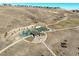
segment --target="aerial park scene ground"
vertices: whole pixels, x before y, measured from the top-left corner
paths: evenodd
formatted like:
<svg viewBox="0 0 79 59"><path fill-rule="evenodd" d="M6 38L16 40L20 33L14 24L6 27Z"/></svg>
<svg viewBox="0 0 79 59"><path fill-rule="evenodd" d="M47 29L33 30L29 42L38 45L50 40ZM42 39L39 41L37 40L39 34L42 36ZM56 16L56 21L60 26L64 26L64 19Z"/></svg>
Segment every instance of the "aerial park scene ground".
<svg viewBox="0 0 79 59"><path fill-rule="evenodd" d="M14 3L12 4L0 4L0 56L78 56L79 54L79 13L78 4L73 4L75 3L70 4L66 3L64 4L62 3L58 4L60 3L56 4L58 3L53 4L51 3L52 4L46 3L45 4L39 3L34 4L32 3L28 3L20 4ZM70 6L72 5L73 7Z"/></svg>

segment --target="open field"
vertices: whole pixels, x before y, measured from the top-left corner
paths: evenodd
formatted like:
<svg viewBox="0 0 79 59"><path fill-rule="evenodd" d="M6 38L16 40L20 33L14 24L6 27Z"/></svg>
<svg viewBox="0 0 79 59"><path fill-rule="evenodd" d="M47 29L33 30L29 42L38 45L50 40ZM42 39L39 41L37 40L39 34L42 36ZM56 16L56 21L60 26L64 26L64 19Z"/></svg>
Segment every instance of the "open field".
<svg viewBox="0 0 79 59"><path fill-rule="evenodd" d="M76 26L79 26L79 14L75 13L72 12L67 10L61 9L55 9L45 8L41 8L25 7L15 7L3 6L5 7L0 7L0 53L1 51L0 55L3 56L53 56L51 52L52 50L57 56L79 56L79 27ZM39 24L37 23L43 23L47 25L45 26L47 26L52 30L51 32L47 32L47 38L44 42L47 45L47 47L43 44L43 42L40 43L31 43L27 42L24 40L23 40L19 42L14 45L13 45L7 49L4 50L6 51L1 52L2 50L11 44L17 41L17 40L21 40L23 38L20 38L18 34L15 35L13 34L17 33L15 32L11 34L14 35L14 36L11 36L6 39L7 35L11 35L8 32L14 29L24 27L35 24ZM28 37L30 38L25 38L28 39L30 41L32 41L33 37ZM49 49L47 49L48 46ZM51 51L49 51L50 49ZM75 27L77 28L74 28ZM68 29L65 29L66 28ZM64 30L61 30L62 29ZM56 31L57 30L59 31Z"/></svg>

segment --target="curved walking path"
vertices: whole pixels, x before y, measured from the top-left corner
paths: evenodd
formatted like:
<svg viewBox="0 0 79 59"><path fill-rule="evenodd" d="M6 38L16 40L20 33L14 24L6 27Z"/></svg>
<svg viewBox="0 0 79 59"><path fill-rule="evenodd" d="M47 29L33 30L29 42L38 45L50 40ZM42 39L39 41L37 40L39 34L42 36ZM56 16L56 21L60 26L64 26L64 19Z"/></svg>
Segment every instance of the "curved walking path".
<svg viewBox="0 0 79 59"><path fill-rule="evenodd" d="M30 27L34 25L31 25L27 27L22 27L14 29L8 32L8 36L5 38L8 39L11 37L14 37L23 30L26 29L30 28ZM5 51L9 48L18 43L23 40L20 40L20 37L19 36L15 39L18 39L13 43L11 44L4 48L5 49L0 50L0 54ZM51 32L61 31L66 30L72 29L79 28L79 26L75 26L77 27L73 27L61 29L52 30ZM50 51L52 55L56 56L56 54L46 45L44 41L39 42L42 43L43 43L46 48ZM67 17L62 20L58 21L54 24L50 24L46 26L58 24L60 22L67 20ZM46 40L44 39L47 39L47 36L44 37L42 39ZM37 38L39 37L35 38L36 41ZM25 40L24 40L24 41L28 42ZM46 33L45 32L45 34L46 34Z"/></svg>
<svg viewBox="0 0 79 59"><path fill-rule="evenodd" d="M61 20L60 20L53 24L48 24L47 26L55 25L63 21L68 20L68 17L65 17Z"/></svg>
<svg viewBox="0 0 79 59"><path fill-rule="evenodd" d="M8 36L7 34L6 39L10 39L8 38L12 37L10 38L15 37L15 39L18 39L16 41L4 48L5 49L0 50L0 54L5 51L9 48L18 43L23 40L20 38L20 36L16 37L16 35L18 35L22 30L32 27L34 25L31 25L27 27L22 27L14 29L8 32ZM35 37L33 41L30 43L39 43L43 42L47 39L47 35L44 31L43 34L44 32L44 36L40 36L39 38L39 36ZM31 36L27 36L22 39L29 37ZM29 41L25 40L24 41L28 42ZM42 43L46 46L47 48L46 44ZM48 50L50 50L49 47ZM12 35L11 36L11 34L12 34Z"/></svg>

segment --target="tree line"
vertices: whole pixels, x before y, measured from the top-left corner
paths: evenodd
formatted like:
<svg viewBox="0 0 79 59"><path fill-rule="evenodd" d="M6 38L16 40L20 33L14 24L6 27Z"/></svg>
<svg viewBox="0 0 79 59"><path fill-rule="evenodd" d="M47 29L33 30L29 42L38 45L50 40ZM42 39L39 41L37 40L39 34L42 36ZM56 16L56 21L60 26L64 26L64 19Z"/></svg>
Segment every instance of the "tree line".
<svg viewBox="0 0 79 59"><path fill-rule="evenodd" d="M60 9L60 7L55 7L43 6L38 6L26 5L17 5L7 4L3 4L0 6L10 6L21 7L28 7L39 8L47 8L52 9L50 8L56 9Z"/></svg>

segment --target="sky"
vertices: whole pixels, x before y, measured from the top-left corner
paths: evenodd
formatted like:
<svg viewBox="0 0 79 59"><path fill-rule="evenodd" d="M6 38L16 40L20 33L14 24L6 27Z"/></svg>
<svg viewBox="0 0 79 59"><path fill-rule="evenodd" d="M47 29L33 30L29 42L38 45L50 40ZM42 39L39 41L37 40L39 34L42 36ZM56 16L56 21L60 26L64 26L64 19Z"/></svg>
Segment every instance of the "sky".
<svg viewBox="0 0 79 59"><path fill-rule="evenodd" d="M37 2L42 3L42 2L45 3L50 3L48 2L53 3L51 2L56 3L63 3L61 2L66 3L78 3L79 1L79 0L0 0L0 3L5 3L3 2L10 3L21 3L28 2L29 3L33 2L34 4L35 2L39 3Z"/></svg>
<svg viewBox="0 0 79 59"><path fill-rule="evenodd" d="M69 10L74 9L78 9L79 11L79 3L12 3L10 4L17 5L26 5L39 6L43 6L54 7L58 7L63 8Z"/></svg>
<svg viewBox="0 0 79 59"><path fill-rule="evenodd" d="M79 9L79 2L78 4L79 0L0 0L0 4L5 3L17 4L18 5L19 4L20 5L24 4L22 5L26 5L39 6L43 6L54 7L58 7L63 8L68 10L75 9ZM63 3L62 4L62 2L63 2Z"/></svg>

